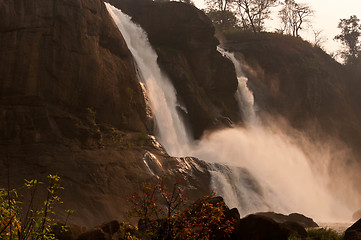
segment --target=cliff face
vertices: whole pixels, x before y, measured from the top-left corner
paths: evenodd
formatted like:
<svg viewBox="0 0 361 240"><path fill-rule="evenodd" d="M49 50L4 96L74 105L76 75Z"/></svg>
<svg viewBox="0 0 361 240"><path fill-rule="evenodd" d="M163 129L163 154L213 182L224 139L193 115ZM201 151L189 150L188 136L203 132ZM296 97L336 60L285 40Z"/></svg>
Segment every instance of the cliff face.
<svg viewBox="0 0 361 240"><path fill-rule="evenodd" d="M206 129L230 124L229 119L234 121L239 120L238 109L234 98L234 94L237 88L237 81L233 64L228 60L224 58L217 52L216 48L219 43L214 36L214 29L211 22L203 12L188 4L177 2L155 2L147 0L109 0L110 3L132 17L133 21L141 25L143 29L147 32L149 39L159 56L158 61L162 69L169 77L172 81L177 91L178 98L182 104L186 107L188 112L185 114L196 138L200 137Z"/></svg>
<svg viewBox="0 0 361 240"><path fill-rule="evenodd" d="M125 198L138 190L141 182L150 181L155 178L153 174L161 175L168 174L170 183L177 178L184 179L191 200L209 192L210 175L206 170L200 171L195 168L182 169L185 159L170 158L162 149L155 147L147 136L148 124L143 96L137 78L132 57L120 33L108 13L102 1L94 0L5 0L0 3L0 156L0 186L6 186L9 174L10 187L17 187L23 184L23 179L37 179L46 183L45 175L58 173L66 190L60 194L65 204L57 210L59 220L65 220L64 209L74 209L75 213L70 222L82 225L93 226L109 219L133 221L126 215L130 207ZM190 165L196 162L201 165L201 161L188 159Z"/></svg>
<svg viewBox="0 0 361 240"><path fill-rule="evenodd" d="M0 10L2 18L0 24L0 40L1 44L0 69L1 98L2 104L11 105L26 104L30 98L38 102L45 101L50 104L54 104L72 112L86 112L86 108L92 108L96 113L97 121L110 124L116 127L140 131L145 131L145 120L144 101L137 81L132 57L121 35L113 23L101 1L72 0L52 1L9 1L2 2Z"/></svg>

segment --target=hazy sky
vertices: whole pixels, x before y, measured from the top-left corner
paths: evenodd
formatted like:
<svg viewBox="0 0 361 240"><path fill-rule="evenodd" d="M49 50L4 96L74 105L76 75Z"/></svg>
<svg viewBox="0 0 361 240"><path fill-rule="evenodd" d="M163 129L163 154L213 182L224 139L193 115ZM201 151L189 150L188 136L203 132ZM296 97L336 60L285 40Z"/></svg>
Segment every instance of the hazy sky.
<svg viewBox="0 0 361 240"><path fill-rule="evenodd" d="M315 11L314 15L311 20L312 27L316 30L323 30L323 34L322 34L327 41L323 44L328 52L333 52L339 49L340 45L332 39L340 32L337 26L340 18L347 18L352 15L356 15L361 20L361 0L300 0L296 0L297 3L307 3ZM300 35L306 39L313 40L313 36L312 31L307 32L301 31ZM269 30L271 31L279 27L279 23L277 21L273 21L267 25L271 25ZM203 0L193 0L199 8L204 8ZM277 15L272 18L277 19Z"/></svg>

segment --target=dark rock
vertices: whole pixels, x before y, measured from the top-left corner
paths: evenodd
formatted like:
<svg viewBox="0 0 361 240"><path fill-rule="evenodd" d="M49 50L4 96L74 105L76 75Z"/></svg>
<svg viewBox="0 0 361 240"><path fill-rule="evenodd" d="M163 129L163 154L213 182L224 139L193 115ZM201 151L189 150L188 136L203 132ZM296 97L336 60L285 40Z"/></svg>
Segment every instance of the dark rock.
<svg viewBox="0 0 361 240"><path fill-rule="evenodd" d="M239 212L237 208L233 208L229 210L224 212L225 216L225 220L234 220L236 223L239 222L240 218L240 216Z"/></svg>
<svg viewBox="0 0 361 240"><path fill-rule="evenodd" d="M343 240L361 240L361 232L353 230L349 230L351 231L346 231L344 236Z"/></svg>
<svg viewBox="0 0 361 240"><path fill-rule="evenodd" d="M61 240L72 240L77 239L77 238L82 232L82 230L80 226L74 225L66 225L66 226L62 223L58 223L53 226L52 227L52 231L54 234L56 239Z"/></svg>
<svg viewBox="0 0 361 240"><path fill-rule="evenodd" d="M316 227L318 227L318 224L314 222L312 218L309 218L301 214L296 213L292 213L288 215L278 214L280 213L268 212L261 212L255 214L258 215L264 216L270 218L279 223L289 222L293 222L297 223L301 225L305 228Z"/></svg>
<svg viewBox="0 0 361 240"><path fill-rule="evenodd" d="M287 240L289 236L289 232L285 229L279 224L273 220L264 216L256 215L250 215L240 220L239 224L236 227L230 239L245 240Z"/></svg>
<svg viewBox="0 0 361 240"><path fill-rule="evenodd" d="M120 227L120 223L118 221L114 220L106 223L101 224L100 227L103 231L104 232L110 234L108 235L112 235L118 232Z"/></svg>
<svg viewBox="0 0 361 240"><path fill-rule="evenodd" d="M280 224L283 229L287 231L289 236L293 236L297 237L302 238L302 239L307 237L307 232L305 228L305 227L300 224L296 222L288 222L288 221Z"/></svg>
<svg viewBox="0 0 361 240"><path fill-rule="evenodd" d="M351 226L347 229L346 229L345 233L344 240L360 240L361 238L361 219L360 219Z"/></svg>
<svg viewBox="0 0 361 240"><path fill-rule="evenodd" d="M111 240L111 236L108 234L104 232L100 229L92 229L78 236L77 240Z"/></svg>

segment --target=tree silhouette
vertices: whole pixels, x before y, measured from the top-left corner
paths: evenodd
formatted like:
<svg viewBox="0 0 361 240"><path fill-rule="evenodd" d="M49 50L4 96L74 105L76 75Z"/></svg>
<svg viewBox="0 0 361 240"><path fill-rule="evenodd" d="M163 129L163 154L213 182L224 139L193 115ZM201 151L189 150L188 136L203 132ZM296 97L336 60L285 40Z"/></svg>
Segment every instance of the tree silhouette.
<svg viewBox="0 0 361 240"><path fill-rule="evenodd" d="M302 28L305 22L309 21L309 17L313 15L313 11L311 7L306 4L299 4L294 1L294 0L285 0L285 1L282 8L279 12L279 16L281 20L282 24L281 31L283 33L289 34L294 36L297 37L299 36L299 32Z"/></svg>
<svg viewBox="0 0 361 240"><path fill-rule="evenodd" d="M341 52L341 56L345 61L345 63L349 65L352 64L356 63L360 53L361 49L360 39L361 29L361 25L359 24L359 20L354 14L347 19L340 19L340 21L337 27L341 30L341 34L337 35L334 39L341 41L341 43L347 48L342 51Z"/></svg>

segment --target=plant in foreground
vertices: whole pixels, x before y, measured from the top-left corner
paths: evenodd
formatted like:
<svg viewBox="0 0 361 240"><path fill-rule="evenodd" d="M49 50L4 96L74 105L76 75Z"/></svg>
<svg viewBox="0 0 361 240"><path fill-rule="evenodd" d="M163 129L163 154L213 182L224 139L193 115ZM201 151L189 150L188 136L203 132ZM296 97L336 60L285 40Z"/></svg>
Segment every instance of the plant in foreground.
<svg viewBox="0 0 361 240"><path fill-rule="evenodd" d="M165 176L153 182L147 183L142 183L141 189L140 193L136 193L129 197L128 201L132 204L131 215L135 216L140 218L140 222L148 237L152 239L211 239L217 233L223 233L226 235L230 235L234 228L234 219L226 219L224 212L228 209L224 201L214 201L214 192L210 196L206 196L186 207L186 196L184 195L180 180L176 181L170 191L165 183ZM161 219L162 207L166 209L166 212Z"/></svg>
<svg viewBox="0 0 361 240"><path fill-rule="evenodd" d="M63 188L60 184L60 177L57 175L48 175L48 185L46 189L47 191L45 200L40 208L38 209L34 207L35 198L37 195L37 188L40 183L36 180L25 180L24 188L29 192L30 196L29 202L26 205L19 200L19 196L16 189L10 189L0 188L0 239L17 239L21 240L44 239L56 239L51 229L54 224L52 217L54 214L53 209L55 204L61 202L57 192Z"/></svg>

